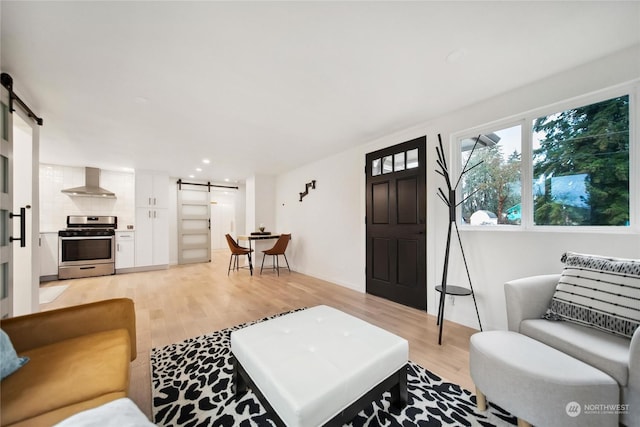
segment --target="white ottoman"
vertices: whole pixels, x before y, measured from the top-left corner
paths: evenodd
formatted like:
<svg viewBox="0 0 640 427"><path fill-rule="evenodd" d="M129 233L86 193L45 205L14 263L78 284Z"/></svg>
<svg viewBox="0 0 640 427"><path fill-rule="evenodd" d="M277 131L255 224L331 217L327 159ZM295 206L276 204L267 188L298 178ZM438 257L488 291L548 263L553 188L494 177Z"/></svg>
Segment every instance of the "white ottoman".
<svg viewBox="0 0 640 427"><path fill-rule="evenodd" d="M393 404L403 407L407 400L407 379L408 341L359 319L327 306L318 306L285 315L232 332L231 337L231 348L234 358L234 383L237 395L242 394L249 385L278 424L293 427L310 427L322 425L341 425L349 421L362 409L385 391L391 390Z"/></svg>
<svg viewBox="0 0 640 427"><path fill-rule="evenodd" d="M490 331L473 334L470 341L470 374L476 386L478 408L482 410L486 409L486 398L518 417L519 425L526 426L530 424L548 427L610 427L618 427L618 414L605 411L590 411L589 408L603 408L598 405L617 405L620 401L620 391L617 382L608 375L597 369L553 348L524 335L509 331Z"/></svg>

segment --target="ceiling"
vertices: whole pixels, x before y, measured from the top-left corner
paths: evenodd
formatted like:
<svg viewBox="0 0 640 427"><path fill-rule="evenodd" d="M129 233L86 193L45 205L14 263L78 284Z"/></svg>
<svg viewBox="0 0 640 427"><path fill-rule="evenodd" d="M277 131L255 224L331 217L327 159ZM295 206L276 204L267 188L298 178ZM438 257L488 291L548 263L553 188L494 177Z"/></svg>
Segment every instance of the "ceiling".
<svg viewBox="0 0 640 427"><path fill-rule="evenodd" d="M41 131L41 162L55 164L99 167L114 170L125 168L164 170L176 177L217 181L239 181L256 174L279 174L559 72L640 43L640 2L511 1L391 2L260 2L114 1L110 2L2 1L0 5L1 25L0 68L14 78L14 90L45 121Z"/></svg>

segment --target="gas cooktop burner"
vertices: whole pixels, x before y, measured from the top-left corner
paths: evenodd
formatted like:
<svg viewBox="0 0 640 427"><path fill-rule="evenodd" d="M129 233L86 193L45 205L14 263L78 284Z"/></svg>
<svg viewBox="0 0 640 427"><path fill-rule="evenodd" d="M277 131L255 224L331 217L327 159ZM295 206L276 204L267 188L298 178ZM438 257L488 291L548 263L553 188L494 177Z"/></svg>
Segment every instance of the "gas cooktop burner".
<svg viewBox="0 0 640 427"><path fill-rule="evenodd" d="M64 237L83 237L106 236L113 236L117 227L117 216L87 216L71 215L67 217L67 228L58 232L59 236Z"/></svg>

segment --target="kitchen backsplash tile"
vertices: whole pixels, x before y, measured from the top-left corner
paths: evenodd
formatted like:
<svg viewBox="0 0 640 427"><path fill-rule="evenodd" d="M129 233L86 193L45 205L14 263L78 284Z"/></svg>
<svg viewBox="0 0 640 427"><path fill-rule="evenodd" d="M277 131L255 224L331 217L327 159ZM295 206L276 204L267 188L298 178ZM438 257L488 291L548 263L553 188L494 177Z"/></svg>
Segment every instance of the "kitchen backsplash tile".
<svg viewBox="0 0 640 427"><path fill-rule="evenodd" d="M118 217L118 229L126 229L126 225L133 225L135 217L135 175L131 173L105 170L101 170L100 186L116 193L116 199L109 199L89 197L71 197L61 192L62 189L84 185L85 179L85 168L46 164L40 164L40 228L42 232L55 231L65 228L67 215L114 215Z"/></svg>

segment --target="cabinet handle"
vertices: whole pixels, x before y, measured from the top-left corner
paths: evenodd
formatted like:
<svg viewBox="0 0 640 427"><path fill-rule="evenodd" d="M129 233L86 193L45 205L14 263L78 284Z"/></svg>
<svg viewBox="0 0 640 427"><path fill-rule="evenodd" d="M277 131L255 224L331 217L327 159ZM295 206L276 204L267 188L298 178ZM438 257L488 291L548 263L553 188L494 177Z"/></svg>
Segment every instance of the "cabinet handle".
<svg viewBox="0 0 640 427"><path fill-rule="evenodd" d="M153 216L155 218L157 218L157 211L154 211Z"/></svg>
<svg viewBox="0 0 640 427"><path fill-rule="evenodd" d="M119 243L115 246L117 246L117 251L120 252L120 247Z"/></svg>
<svg viewBox="0 0 640 427"><path fill-rule="evenodd" d="M151 205L152 204L151 201L151 197L149 197L148 200L148 204Z"/></svg>
<svg viewBox="0 0 640 427"><path fill-rule="evenodd" d="M155 197L153 199L153 204L154 206L157 205L157 201Z"/></svg>
<svg viewBox="0 0 640 427"><path fill-rule="evenodd" d="M151 218L151 210L149 210L148 213L148 217Z"/></svg>

